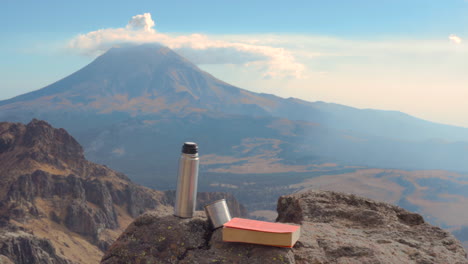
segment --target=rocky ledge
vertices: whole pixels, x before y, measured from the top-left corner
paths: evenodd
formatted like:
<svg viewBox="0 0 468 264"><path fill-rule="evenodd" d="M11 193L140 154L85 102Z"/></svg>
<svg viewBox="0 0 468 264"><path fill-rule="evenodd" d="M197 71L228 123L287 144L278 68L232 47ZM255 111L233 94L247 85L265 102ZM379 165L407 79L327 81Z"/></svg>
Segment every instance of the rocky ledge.
<svg viewBox="0 0 468 264"><path fill-rule="evenodd" d="M356 196L333 192L319 191L309 191L280 197L278 203L278 221L302 224L301 238L292 249L233 243L225 243L221 241L221 230L211 231L203 213L199 212L197 216L191 219L182 219L169 215L162 215L150 212L136 219L110 248L100 262L106 264L130 263L301 263L468 263L463 247L450 233L426 223L420 215L407 211L399 207Z"/></svg>

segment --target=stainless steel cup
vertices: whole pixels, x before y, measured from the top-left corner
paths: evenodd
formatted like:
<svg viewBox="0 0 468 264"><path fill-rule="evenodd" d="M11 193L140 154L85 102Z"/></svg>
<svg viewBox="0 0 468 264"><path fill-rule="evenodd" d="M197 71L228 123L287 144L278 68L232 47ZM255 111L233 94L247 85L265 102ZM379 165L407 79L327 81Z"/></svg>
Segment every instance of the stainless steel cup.
<svg viewBox="0 0 468 264"><path fill-rule="evenodd" d="M185 142L182 148L182 153L179 162L178 180L176 192L176 199L174 209L174 215L183 218L192 218L196 207L196 201L198 177L199 160L198 155L198 147L196 143L190 142Z"/></svg>
<svg viewBox="0 0 468 264"><path fill-rule="evenodd" d="M221 199L214 202L205 206L204 208L207 216L210 220L214 228L215 229L223 226L223 225L231 220L231 216L225 199Z"/></svg>

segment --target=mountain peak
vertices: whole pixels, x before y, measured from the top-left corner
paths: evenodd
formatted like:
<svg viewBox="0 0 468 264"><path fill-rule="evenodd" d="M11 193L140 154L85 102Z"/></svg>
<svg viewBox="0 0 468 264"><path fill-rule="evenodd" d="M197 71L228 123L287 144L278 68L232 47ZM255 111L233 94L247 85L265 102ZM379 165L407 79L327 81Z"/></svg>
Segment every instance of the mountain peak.
<svg viewBox="0 0 468 264"><path fill-rule="evenodd" d="M161 66L162 64L175 63L184 63L194 65L167 47L156 43L148 43L150 44L132 45L131 44L114 46L95 60L90 66L94 64L104 63L109 67L108 63L113 65L115 67L119 66L119 68L126 66L137 66L137 69L142 66Z"/></svg>
<svg viewBox="0 0 468 264"><path fill-rule="evenodd" d="M55 109L64 109L68 111L73 108L83 110L96 109L102 113L109 113L114 111L136 113L153 113L163 111L179 113L185 109L192 110L218 110L229 105L233 106L237 109L228 112L241 112L245 110L242 104L252 104L258 99L256 95L218 80L209 74L201 70L195 65L167 47L157 44L144 44L140 45L130 45L116 46L97 58L87 66L65 78L39 90L0 102L0 106L18 103L17 108L24 109L24 104L33 109L37 108L39 112L45 111L44 106Z"/></svg>
<svg viewBox="0 0 468 264"><path fill-rule="evenodd" d="M130 105L155 104L162 106L182 101L184 105L197 100L202 96L210 96L218 92L212 90L222 86L230 86L206 73L190 62L167 47L157 44L143 44L141 45L129 45L117 46L112 48L85 67L67 77L39 90L0 102L0 106L17 102L38 101L43 105L47 100L47 105L55 104L68 105L91 105L95 108L106 108L102 111L112 111L120 106L125 108ZM145 99L153 100L157 97L159 98L159 102L149 102Z"/></svg>
<svg viewBox="0 0 468 264"><path fill-rule="evenodd" d="M2 213L0 221L0 233L2 250L2 260L12 263L96 263L101 258L102 252L126 226L126 222L149 209L165 209L165 200L163 193L138 186L129 181L126 176L101 165L87 161L83 155L83 150L77 141L63 129L56 129L46 122L34 119L28 124L0 122L0 209Z"/></svg>
<svg viewBox="0 0 468 264"><path fill-rule="evenodd" d="M149 55L166 56L180 56L169 48L168 47L158 43L148 43L144 44L126 44L116 45L100 56L108 56L131 55L145 55L147 60L152 58L148 58Z"/></svg>
<svg viewBox="0 0 468 264"><path fill-rule="evenodd" d="M26 125L19 123L10 123L6 122L0 123L0 159L6 161L0 169L0 173L10 170L15 171L29 172L46 167L54 166L55 168L72 173L77 173L81 172L87 167L83 149L79 143L69 134L63 129L56 129L46 122L34 119Z"/></svg>

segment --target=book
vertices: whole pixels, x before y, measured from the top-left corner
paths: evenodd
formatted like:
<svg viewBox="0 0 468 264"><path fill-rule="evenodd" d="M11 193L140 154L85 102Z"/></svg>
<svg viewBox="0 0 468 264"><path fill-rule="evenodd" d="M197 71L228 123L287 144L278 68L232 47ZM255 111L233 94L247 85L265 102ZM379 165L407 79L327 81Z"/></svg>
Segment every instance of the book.
<svg viewBox="0 0 468 264"><path fill-rule="evenodd" d="M281 247L287 247L292 248L298 240L300 236L300 226L280 223L275 223L239 218L232 218L229 222L225 223L222 231L223 241L226 242L237 242L257 244Z"/></svg>

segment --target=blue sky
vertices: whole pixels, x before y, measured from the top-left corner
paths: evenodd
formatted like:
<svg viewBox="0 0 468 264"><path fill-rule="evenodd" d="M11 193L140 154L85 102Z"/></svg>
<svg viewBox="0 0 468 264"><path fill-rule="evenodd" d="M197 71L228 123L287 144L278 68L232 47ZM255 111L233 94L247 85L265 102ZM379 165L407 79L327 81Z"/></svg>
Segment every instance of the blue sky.
<svg viewBox="0 0 468 264"><path fill-rule="evenodd" d="M107 27L117 26L134 15L144 13L152 13L161 25L160 29L166 32L198 32L223 34L248 33L305 33L348 36L365 36L393 34L398 35L418 34L423 37L431 37L451 31L466 31L467 13L468 8L465 0L430 1L416 0L407 1L397 0L368 0L290 1L237 1L233 2L223 1L157 1L152 0L135 2L127 1L45 1L2 0L1 19L9 25L4 30L8 34L39 32L66 35L89 31Z"/></svg>
<svg viewBox="0 0 468 264"><path fill-rule="evenodd" d="M198 63L200 67L219 78L243 88L259 92L273 93L285 97L298 97L306 100L335 102L357 107L398 110L429 120L468 127L468 107L464 100L468 95L468 78L466 72L468 68L468 0L428 1L373 0L325 1L236 1L231 3L219 1L48 1L1 0L0 19L2 23L0 49L0 100L41 88L81 68L106 49L124 39L136 42L160 41ZM154 21L155 25L147 28L130 26L129 21L142 21ZM147 13L150 17L135 17Z"/></svg>

